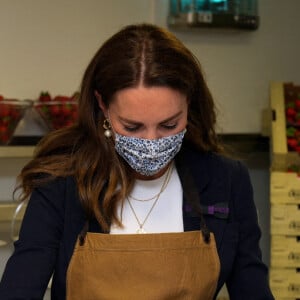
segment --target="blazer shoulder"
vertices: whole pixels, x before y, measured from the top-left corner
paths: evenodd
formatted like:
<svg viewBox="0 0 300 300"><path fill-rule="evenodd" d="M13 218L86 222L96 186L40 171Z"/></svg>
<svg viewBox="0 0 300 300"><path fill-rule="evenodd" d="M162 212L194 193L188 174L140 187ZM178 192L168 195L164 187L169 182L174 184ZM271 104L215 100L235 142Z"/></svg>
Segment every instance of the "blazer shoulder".
<svg viewBox="0 0 300 300"><path fill-rule="evenodd" d="M47 203L53 207L55 207L58 209L64 209L66 205L66 201L69 199L77 199L76 186L75 181L73 177L56 177L48 180L42 183L34 189L29 200L29 203L40 203L42 202Z"/></svg>
<svg viewBox="0 0 300 300"><path fill-rule="evenodd" d="M223 154L211 153L212 159L213 160L217 163L219 167L224 168L230 170L235 173L246 172L247 172L248 169L246 165L242 160L230 157Z"/></svg>
<svg viewBox="0 0 300 300"><path fill-rule="evenodd" d="M211 170L211 173L225 172L233 176L240 173L248 173L247 168L244 162L236 158L230 157L225 154L217 153L209 151L207 152L202 152L193 147L189 145L188 146L184 146L181 154L181 158L186 163L193 169L200 169Z"/></svg>

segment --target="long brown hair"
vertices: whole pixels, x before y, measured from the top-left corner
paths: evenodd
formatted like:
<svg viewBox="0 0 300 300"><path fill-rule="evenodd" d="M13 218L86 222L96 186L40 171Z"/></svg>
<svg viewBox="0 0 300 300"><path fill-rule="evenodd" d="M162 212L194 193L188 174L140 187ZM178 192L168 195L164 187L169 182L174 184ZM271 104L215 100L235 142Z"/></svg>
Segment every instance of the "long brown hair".
<svg viewBox="0 0 300 300"><path fill-rule="evenodd" d="M138 24L125 27L106 41L92 59L86 70L82 79L79 102L79 116L77 124L71 127L51 132L43 138L37 146L35 156L23 169L19 176L20 186L23 190L22 199L28 198L34 188L56 177L73 176L76 181L79 196L88 218L95 217L105 231L108 231L110 222L114 222L121 226L116 211L117 204L125 198L132 188L134 181L131 170L127 164L116 154L112 140L105 137L103 126L104 117L99 107L95 94L95 90L99 93L107 107L116 92L125 88L143 85L147 87L158 86L170 87L179 91L186 95L189 101L188 120L188 130L185 136L185 140L191 143L200 151L206 151L220 152L220 148L215 130L216 116L214 102L204 79L199 63L192 53L170 32L154 25L146 24ZM100 206L99 195L104 196Z"/></svg>

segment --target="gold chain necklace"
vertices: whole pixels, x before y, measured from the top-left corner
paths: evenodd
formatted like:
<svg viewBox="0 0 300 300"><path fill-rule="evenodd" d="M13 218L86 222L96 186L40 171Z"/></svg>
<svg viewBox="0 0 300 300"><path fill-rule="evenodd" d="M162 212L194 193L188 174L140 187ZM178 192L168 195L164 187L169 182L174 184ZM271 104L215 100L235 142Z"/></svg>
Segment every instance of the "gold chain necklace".
<svg viewBox="0 0 300 300"><path fill-rule="evenodd" d="M129 197L132 201L133 200L141 202L147 202L155 199L160 196L160 195L165 189L168 183L169 179L167 181L167 177L171 174L170 173L171 166L170 165L167 171L166 177L160 190L158 193L150 198L143 199L139 199L131 195L128 195L128 199Z"/></svg>
<svg viewBox="0 0 300 300"><path fill-rule="evenodd" d="M160 196L165 189L169 182L172 172L173 168L172 165L168 168L166 176L163 183L159 193L156 196L156 198L150 209L145 218L143 222L140 221L130 201L129 196L127 199L130 207L132 211L139 226L139 227L136 232L136 233L141 234L146 233L145 228L144 230L144 225L154 208L159 199ZM142 201L141 199L140 201Z"/></svg>

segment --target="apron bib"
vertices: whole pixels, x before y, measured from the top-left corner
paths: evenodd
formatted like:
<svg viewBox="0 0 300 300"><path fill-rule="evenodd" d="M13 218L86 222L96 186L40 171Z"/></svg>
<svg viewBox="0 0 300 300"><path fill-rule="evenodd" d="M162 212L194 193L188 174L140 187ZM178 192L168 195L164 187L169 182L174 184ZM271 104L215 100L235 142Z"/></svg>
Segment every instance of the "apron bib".
<svg viewBox="0 0 300 300"><path fill-rule="evenodd" d="M87 232L83 244L77 241L67 272L67 300L159 300L212 299L215 293L220 270L220 264L213 233L211 233L209 242L204 241L201 231L192 231L188 232L151 234L104 234Z"/></svg>

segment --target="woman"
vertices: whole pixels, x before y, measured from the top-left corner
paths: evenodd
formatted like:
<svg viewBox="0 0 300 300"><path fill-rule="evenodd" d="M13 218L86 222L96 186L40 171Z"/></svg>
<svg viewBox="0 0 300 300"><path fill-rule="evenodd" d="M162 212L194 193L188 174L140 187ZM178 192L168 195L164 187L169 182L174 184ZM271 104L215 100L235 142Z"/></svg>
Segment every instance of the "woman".
<svg viewBox="0 0 300 300"><path fill-rule="evenodd" d="M216 117L214 103L196 59L186 47L169 32L153 25L141 24L126 27L106 41L93 58L85 72L80 91L78 125L53 132L42 140L32 161L25 166L19 177L23 191L23 198L30 198L14 253L8 262L0 286L0 299L41 299L53 273L52 299L214 299L225 282L231 299L273 299L267 283L267 267L262 263L259 245L260 234L248 172L240 162L224 157L215 132Z"/></svg>

